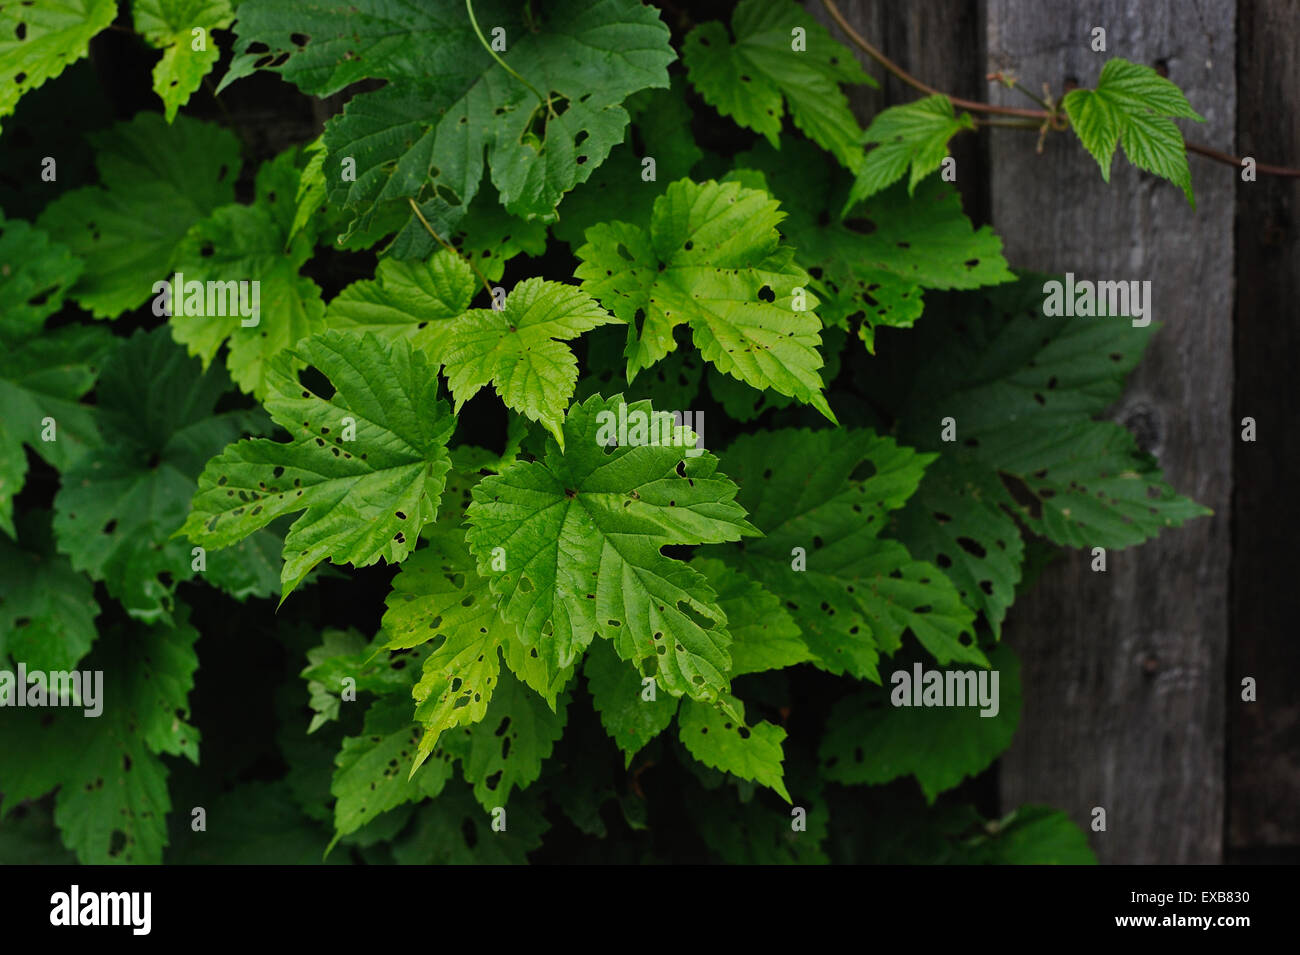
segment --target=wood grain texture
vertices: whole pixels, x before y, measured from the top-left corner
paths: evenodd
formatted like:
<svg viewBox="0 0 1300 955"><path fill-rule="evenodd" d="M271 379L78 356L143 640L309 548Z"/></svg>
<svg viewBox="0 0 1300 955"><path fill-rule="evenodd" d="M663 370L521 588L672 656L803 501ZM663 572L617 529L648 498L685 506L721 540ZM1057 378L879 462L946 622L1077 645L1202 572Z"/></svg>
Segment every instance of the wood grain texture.
<svg viewBox="0 0 1300 955"><path fill-rule="evenodd" d="M1293 367L1300 350L1300 308L1300 230L1295 218L1300 205L1300 181L1262 177L1237 187L1236 419L1255 417L1259 430L1256 443L1235 442L1233 629L1227 691L1228 726L1228 847L1235 854L1263 848L1293 847L1292 862L1300 851L1300 643L1295 639L1295 536L1300 524L1300 497L1295 493L1294 476L1300 469L1300 392ZM1295 36L1300 27L1300 0L1258 0L1240 5L1238 152L1275 164L1300 165L1300 55ZM1255 704L1241 701L1241 679L1254 676L1259 691Z"/></svg>
<svg viewBox="0 0 1300 955"><path fill-rule="evenodd" d="M1029 802L1053 804L1087 829L1093 806L1107 809L1107 831L1089 834L1100 861L1116 863L1216 863L1222 856L1224 807L1224 679L1228 628L1231 468L1236 430L1232 423L1233 169L1191 158L1198 209L1192 212L1177 187L1131 168L1117 153L1109 186L1072 134L1052 136L1043 156L1035 155L1033 135L994 129L990 147L992 217L1013 266L1074 274L1083 279L1151 279L1155 320L1163 325L1111 417L1136 431L1140 445L1158 458L1171 485L1217 512L1141 546L1108 554L1108 573L1091 573L1087 551L1070 551L1045 572L1037 588L1011 609L1007 637L1023 658L1024 708L1015 743L1000 764L1004 808ZM987 0L988 70L1011 69L1037 92L1045 79L1057 97L1069 83L1092 87L1106 58L1118 56L1164 69L1208 122L1180 122L1189 138L1225 149L1233 143L1235 128L1235 3L1218 0L1097 0L1047 5L1021 0ZM1095 54L1088 45L1093 26L1106 28L1107 51ZM1019 94L998 90L995 101L1025 106Z"/></svg>

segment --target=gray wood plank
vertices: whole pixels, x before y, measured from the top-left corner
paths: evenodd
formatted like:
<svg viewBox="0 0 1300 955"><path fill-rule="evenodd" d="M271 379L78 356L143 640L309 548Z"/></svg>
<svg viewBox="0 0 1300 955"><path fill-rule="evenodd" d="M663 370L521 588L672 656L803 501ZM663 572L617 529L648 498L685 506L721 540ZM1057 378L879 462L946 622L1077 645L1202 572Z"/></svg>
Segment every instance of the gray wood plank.
<svg viewBox="0 0 1300 955"><path fill-rule="evenodd" d="M1044 574L1037 589L1010 610L1007 638L1022 656L1025 701L1020 730L1000 769L1004 808L1032 801L1060 807L1087 829L1093 806L1107 809L1107 832L1089 834L1101 861L1129 863L1211 863L1221 860L1224 816L1224 676L1228 627L1231 467L1236 430L1232 422L1233 169L1191 158L1198 205L1193 213L1176 187L1130 168L1118 155L1108 187L1094 162L1069 136L1054 136L1038 157L1032 135L994 129L990 144L992 217L1012 265L1099 279L1151 279L1155 320L1164 325L1111 417L1133 428L1176 487L1217 512L1138 548L1110 553L1108 573L1091 573L1087 552L1070 551ZM987 0L988 70L1012 69L1036 91L1045 79L1057 96L1069 81L1091 87L1110 55L1165 68L1208 122L1182 124L1192 139L1230 149L1235 131L1235 3L1218 0L1092 0L1047 6L1027 0ZM1089 49L1090 29L1104 26L1109 44L1104 55ZM998 90L999 103L1029 105L1020 95Z"/></svg>
<svg viewBox="0 0 1300 955"><path fill-rule="evenodd" d="M1300 394L1293 367L1300 345L1296 303L1300 298L1300 232L1294 218L1300 203L1300 180L1262 177L1238 186L1236 363L1236 419L1252 415L1260 428L1257 442L1235 444L1234 544L1232 649L1228 674L1228 847L1238 853L1267 848L1300 847L1300 675L1300 643L1295 640L1295 533L1300 524L1300 501L1292 480L1300 468ZM1240 153L1273 164L1300 165L1300 54L1295 37L1300 25L1300 0L1260 0L1240 4L1238 144ZM1251 675L1258 683L1257 703L1241 701L1241 679Z"/></svg>

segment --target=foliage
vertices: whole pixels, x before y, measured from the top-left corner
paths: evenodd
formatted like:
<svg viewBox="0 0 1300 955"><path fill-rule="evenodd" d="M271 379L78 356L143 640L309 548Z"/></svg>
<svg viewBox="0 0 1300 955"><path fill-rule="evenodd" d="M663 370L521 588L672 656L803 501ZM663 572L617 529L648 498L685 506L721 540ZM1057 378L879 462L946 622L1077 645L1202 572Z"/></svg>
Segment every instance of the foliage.
<svg viewBox="0 0 1300 955"><path fill-rule="evenodd" d="M994 821L979 780L1013 738L1020 716L1020 667L1000 633L1038 548L1131 547L1207 511L1173 490L1128 432L1103 418L1155 329L1042 314L1043 276L1013 273L991 228L972 225L941 169L950 137L973 124L940 95L882 110L861 130L845 87L874 83L852 54L795 3L741 0L727 22L672 23L641 0L395 4L382 0L135 0L127 5L139 55L154 58L150 110L84 134L95 168L61 172L31 220L0 216L0 685L0 703L13 701L9 669L103 671L103 714L0 708L0 862L71 853L81 862L519 862L531 859L971 862L1090 861L1084 833L1052 809L1024 806ZM1115 149L1192 193L1174 117L1197 118L1172 83L1117 59L1063 105L1106 176ZM55 1L0 11L0 111L6 140L38 119L18 108L22 94L79 96L78 61L118 12L108 0ZM890 705L893 677L911 670L1000 676L999 712ZM240 124L264 96L333 113L322 130L265 143ZM692 131L726 121L726 139L697 142ZM232 51L216 90L207 76Z"/></svg>

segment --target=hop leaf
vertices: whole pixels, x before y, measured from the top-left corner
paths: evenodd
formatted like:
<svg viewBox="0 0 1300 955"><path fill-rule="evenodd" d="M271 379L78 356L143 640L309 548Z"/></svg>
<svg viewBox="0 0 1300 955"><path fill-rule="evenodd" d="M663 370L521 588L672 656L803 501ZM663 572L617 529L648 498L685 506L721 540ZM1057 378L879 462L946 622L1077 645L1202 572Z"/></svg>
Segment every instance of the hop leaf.
<svg viewBox="0 0 1300 955"><path fill-rule="evenodd" d="M288 444L260 438L238 442L208 463L200 477L191 512L180 532L196 543L218 548L228 546L283 515L306 509L286 535L281 579L285 598L320 560L367 566L381 559L396 563L408 557L424 524L434 519L450 463L446 445L455 423L445 403L437 398L438 379L423 355L403 341L386 342L374 336L325 331L275 358L269 375L266 405L274 420L294 436ZM316 366L338 389L328 401L298 382L292 371L296 361Z"/></svg>
<svg viewBox="0 0 1300 955"><path fill-rule="evenodd" d="M163 56L153 68L153 90L163 101L166 121L171 124L178 110L199 87L204 77L212 70L220 56L220 49L210 35L212 30L228 28L235 17L230 5L226 0L132 0L132 13L135 29L153 45L163 51ZM192 31L197 28L204 30L204 48L198 51L193 48L194 35Z"/></svg>
<svg viewBox="0 0 1300 955"><path fill-rule="evenodd" d="M625 405L621 397L594 397L571 409L565 422L566 452L551 440L542 461L515 463L477 485L469 511L468 545L501 601L502 616L518 625L521 640L557 669L569 666L598 633L612 640L620 657L636 664L666 692L710 701L727 688L730 663L725 617L705 579L686 564L662 555L664 545L728 542L756 532L734 500L736 485L718 472L713 455L688 456L689 429L673 428L671 415L653 412L647 401ZM648 443L612 447L614 426L624 408L629 420L646 415ZM504 572L491 569L493 548L504 547L508 560Z"/></svg>
<svg viewBox="0 0 1300 955"><path fill-rule="evenodd" d="M721 23L714 21L698 25L686 36L681 53L689 78L706 102L741 125L765 136L773 148L781 148L780 138L784 108L787 104L795 125L849 168L856 170L862 158L858 143L861 133L840 83L878 85L860 67L852 52L834 40L826 29L798 5L784 0L743 0L734 10L731 23L734 44ZM804 49L796 49L794 30L803 30Z"/></svg>
<svg viewBox="0 0 1300 955"><path fill-rule="evenodd" d="M955 117L951 102L944 95L934 95L908 104L887 108L877 115L862 138L864 143L878 145L868 152L859 169L843 209L842 216L856 203L884 189L901 178L912 167L907 190L910 196L922 180L940 167L948 152L948 141L961 130L974 130L974 121L967 112Z"/></svg>
<svg viewBox="0 0 1300 955"><path fill-rule="evenodd" d="M0 8L0 118L12 114L23 94L60 74L66 66L87 55L91 38L111 24L117 13L116 0L43 0L39 7L26 3L7 4Z"/></svg>
<svg viewBox="0 0 1300 955"><path fill-rule="evenodd" d="M1170 117L1189 118L1203 123L1203 118L1193 110L1178 87L1150 67L1117 58L1105 63L1095 90L1075 89L1066 94L1061 104L1080 140L1097 161L1107 183L1117 143L1122 143L1126 156L1133 165L1167 179L1182 188L1189 203L1195 207L1183 136Z"/></svg>
<svg viewBox="0 0 1300 955"><path fill-rule="evenodd" d="M629 326L627 380L675 350L673 329L687 321L701 355L721 371L760 390L770 388L810 404L834 422L817 370L822 364L818 317L799 302L809 276L793 262L790 247L782 246L776 227L784 216L769 194L735 184L681 180L655 201L649 232L625 222L600 223L587 231L587 243L576 252L581 263L575 273L589 292Z"/></svg>
<svg viewBox="0 0 1300 955"><path fill-rule="evenodd" d="M908 628L939 661L987 662L971 639L972 613L963 605L955 588L936 567L913 559L899 542L879 538L889 515L914 492L931 458L867 431L821 431L785 430L740 437L726 452L726 461L741 487L739 498L766 535L762 540L724 551L721 558L782 596L818 667L833 673L847 672L878 683L878 654L895 652ZM796 547L803 550L804 566L800 569Z"/></svg>
<svg viewBox="0 0 1300 955"><path fill-rule="evenodd" d="M634 0L562 0L525 20L519 4L483 1L475 6L477 21L489 31L504 30L508 71L482 45L465 11L453 6L392 9L384 0L335 0L314 6L307 20L295 0L246 0L240 5L234 61L220 88L251 72L266 54L249 49L263 43L276 63L272 68L307 93L325 96L365 78L388 80L385 88L356 96L325 128L326 170L331 200L358 215L353 229L364 229L396 211L400 247L421 224L410 216L407 197L420 199L422 213L443 236L449 236L478 192L485 158L506 210L525 219L554 220L561 196L590 175L622 137L629 116L619 103L638 89L668 86L667 66L673 59L668 30L654 9ZM344 181L338 174L345 158L355 161L356 181ZM309 39L301 47L292 40L305 34Z"/></svg>
<svg viewBox="0 0 1300 955"><path fill-rule="evenodd" d="M715 707L687 699L682 705L679 721L679 738L693 757L710 767L728 772L743 779L753 780L776 791L787 802L792 802L783 780L782 762L783 758L782 743L787 735L785 730L763 720L751 728L735 717ZM727 701L738 716L743 719L743 704L730 697Z"/></svg>

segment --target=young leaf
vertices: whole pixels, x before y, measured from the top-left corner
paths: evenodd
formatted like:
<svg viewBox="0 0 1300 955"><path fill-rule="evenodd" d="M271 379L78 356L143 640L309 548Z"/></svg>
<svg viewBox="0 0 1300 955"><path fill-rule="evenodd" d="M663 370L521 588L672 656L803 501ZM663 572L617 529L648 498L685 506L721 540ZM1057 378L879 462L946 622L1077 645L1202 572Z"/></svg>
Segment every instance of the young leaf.
<svg viewBox="0 0 1300 955"><path fill-rule="evenodd" d="M403 341L386 342L374 336L327 331L274 358L269 375L266 405L273 419L293 436L288 444L266 439L246 440L230 446L204 468L188 519L179 533L209 548L227 547L281 516L303 510L284 540L283 600L322 559L365 567L378 561L399 562L410 555L422 526L434 519L450 462L446 444L456 423L445 403L437 398L438 379L423 354ZM317 367L338 389L327 401L299 382L293 372L296 361Z"/></svg>
<svg viewBox="0 0 1300 955"><path fill-rule="evenodd" d="M861 139L865 144L879 144L867 153L857 172L841 214L845 215L854 204L879 192L903 177L910 165L911 173L908 183L908 195L914 194L918 183L939 168L948 153L948 142L957 132L974 129L974 121L967 112L957 118L948 97L935 95L907 104L888 108L878 113Z"/></svg>
<svg viewBox="0 0 1300 955"><path fill-rule="evenodd" d="M730 663L725 617L705 579L686 564L661 554L663 546L731 541L756 532L734 500L736 486L716 470L718 461L710 454L689 455L694 436L645 402L626 405L621 397L595 397L572 407L565 422L566 450L562 454L552 438L541 461L518 461L474 488L467 538L482 575L490 578L504 617L518 625L520 638L559 668L569 666L598 633L612 640L620 658L638 664L646 676L655 676L662 692L710 701L727 688ZM642 428L643 438L628 430L627 443L614 446L620 415ZM506 570L493 570L493 551L504 547Z"/></svg>
<svg viewBox="0 0 1300 955"><path fill-rule="evenodd" d="M587 231L587 243L576 252L581 262L575 273L588 291L629 327L627 380L676 349L672 330L683 322L689 323L700 354L718 369L760 390L770 388L811 405L834 422L817 370L824 363L817 351L821 323L803 298L809 276L794 263L775 226L785 217L769 194L735 183L678 181L654 202L649 232L627 222L600 223Z"/></svg>
<svg viewBox="0 0 1300 955"><path fill-rule="evenodd" d="M795 126L832 154L846 167L856 170L862 159L859 143L861 133L840 83L878 85L863 71L852 52L834 40L826 29L797 4L786 0L742 0L731 16L732 41L723 25L715 20L695 26L682 44L682 59L690 79L705 101L740 125L764 135L773 148L779 148L784 108L787 104Z"/></svg>
<svg viewBox="0 0 1300 955"><path fill-rule="evenodd" d="M1137 167L1167 179L1182 188L1191 207L1195 207L1183 136L1170 117L1189 118L1202 123L1205 119L1195 112L1177 86L1148 66L1116 58L1104 64L1096 90L1076 89L1066 94L1061 104L1080 140L1099 163L1104 180L1108 182L1115 149L1121 143L1130 162Z"/></svg>
<svg viewBox="0 0 1300 955"><path fill-rule="evenodd" d="M854 695L843 698L831 711L819 749L824 778L846 784L883 784L905 775L914 775L928 803L933 803L939 794L982 772L1010 745L1019 721L1021 706L1019 660L1006 646L999 646L989 651L990 672L957 671L957 686L965 696L964 705L923 706L914 704L912 693L920 694L922 689L890 680L892 687L862 687ZM965 676L989 681L992 673L998 674L994 716L984 715L976 686ZM895 697L907 691L906 706L894 702ZM894 673L913 674L902 667Z"/></svg>
<svg viewBox="0 0 1300 955"><path fill-rule="evenodd" d="M28 3L9 3L0 8L0 119L12 114L24 93L59 75L69 64L87 55L91 38L111 24L117 13L116 0L43 0L39 7Z"/></svg>
<svg viewBox="0 0 1300 955"><path fill-rule="evenodd" d="M784 785L782 765L783 758L782 743L786 736L786 730L764 721L749 727L715 707L688 699L683 702L679 720L679 738L691 755L706 765L758 783L774 790L788 803L792 801ZM733 697L727 699L733 709L743 718L743 705Z"/></svg>
<svg viewBox="0 0 1300 955"><path fill-rule="evenodd" d="M38 220L39 226L85 261L85 269L69 295L97 318L113 318L148 301L155 280L166 278L165 270L176 246L195 222L233 200L233 188L239 166L239 144L233 132L180 115L170 128L159 114L142 112L129 122L117 124L106 131L90 134L102 184L68 191L49 203Z"/></svg>
<svg viewBox="0 0 1300 955"><path fill-rule="evenodd" d="M973 618L946 577L933 566L913 559L899 543L879 538L889 512L901 506L914 491L931 456L920 454L866 430L832 431L781 430L740 437L726 452L727 463L741 487L739 499L767 536L721 553L724 562L756 579L782 597L813 656L813 664L832 673L845 673L878 682L877 661L880 653L894 653L908 628L938 661L986 662L970 636Z"/></svg>
<svg viewBox="0 0 1300 955"><path fill-rule="evenodd" d="M228 28L235 17L228 0L132 0L132 14L135 30L153 45L163 51L163 56L153 68L153 89L163 102L167 123L173 122L178 110L199 87L203 79L214 67L220 55L220 49L211 34L212 30ZM201 38L202 44L198 50L194 48ZM201 36L194 35L196 29L202 30Z"/></svg>

